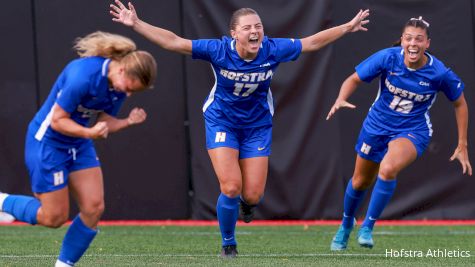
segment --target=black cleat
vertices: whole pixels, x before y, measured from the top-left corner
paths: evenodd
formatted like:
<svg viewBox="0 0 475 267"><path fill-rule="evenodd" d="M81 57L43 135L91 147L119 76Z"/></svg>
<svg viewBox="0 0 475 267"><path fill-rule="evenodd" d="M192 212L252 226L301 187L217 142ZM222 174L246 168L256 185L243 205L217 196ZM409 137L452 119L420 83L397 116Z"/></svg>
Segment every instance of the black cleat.
<svg viewBox="0 0 475 267"><path fill-rule="evenodd" d="M226 259L230 259L235 258L238 254L237 248L236 245L227 245L222 247L221 256L221 258Z"/></svg>
<svg viewBox="0 0 475 267"><path fill-rule="evenodd" d="M253 219L254 215L254 207L255 209L256 205L249 205L242 200L240 205L242 214L243 221L246 223L250 223Z"/></svg>

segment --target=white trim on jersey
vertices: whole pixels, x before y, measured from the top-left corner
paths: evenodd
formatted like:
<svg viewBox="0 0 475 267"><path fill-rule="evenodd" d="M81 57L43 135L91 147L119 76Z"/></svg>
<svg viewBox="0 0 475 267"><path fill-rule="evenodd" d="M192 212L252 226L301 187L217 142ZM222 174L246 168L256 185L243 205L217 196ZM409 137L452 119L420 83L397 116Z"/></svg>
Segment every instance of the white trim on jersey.
<svg viewBox="0 0 475 267"><path fill-rule="evenodd" d="M429 65L431 65L432 67L433 62L433 58L430 54L426 53L426 55L430 58Z"/></svg>
<svg viewBox="0 0 475 267"><path fill-rule="evenodd" d="M381 78L380 76L380 80L378 84L379 87L378 92L375 99L369 109L370 111L371 109L372 108L379 98L381 94L382 89L381 84L382 80L381 82Z"/></svg>
<svg viewBox="0 0 475 267"><path fill-rule="evenodd" d="M272 116L274 115L274 110L273 99L270 87L269 86L267 97L267 101L269 108L269 110Z"/></svg>
<svg viewBox="0 0 475 267"><path fill-rule="evenodd" d="M429 65L433 66L432 65L434 60L432 56L433 55L428 54L430 53L425 52L424 54L428 56L430 58L429 63ZM401 50L400 54L403 55L404 55L404 49L401 49Z"/></svg>
<svg viewBox="0 0 475 267"><path fill-rule="evenodd" d="M41 124L41 125L35 135L35 139L36 139L39 141L41 141L45 134L49 126L50 126L53 114L53 112L54 104L53 106L48 114Z"/></svg>
<svg viewBox="0 0 475 267"><path fill-rule="evenodd" d="M102 69L102 76L105 77L107 76L107 71L106 66L107 68L108 63L110 60L111 59L107 59L103 62Z"/></svg>
<svg viewBox="0 0 475 267"><path fill-rule="evenodd" d="M432 124L430 120L429 113L430 108L431 108L435 101L437 97L437 95L435 94L433 99L431 103L428 107L427 110L424 115L426 119L426 123L428 127L429 131L429 136L432 136L433 131L432 126Z"/></svg>
<svg viewBox="0 0 475 267"><path fill-rule="evenodd" d="M207 100L203 106L203 112L207 111L206 110L211 104L214 100L214 97L217 86L217 76L215 71L212 65L211 66L212 72L214 76L215 80L215 82L212 88Z"/></svg>
<svg viewBox="0 0 475 267"><path fill-rule="evenodd" d="M234 39L230 42L231 50L235 50L235 39ZM263 48L263 46L261 42L260 48Z"/></svg>

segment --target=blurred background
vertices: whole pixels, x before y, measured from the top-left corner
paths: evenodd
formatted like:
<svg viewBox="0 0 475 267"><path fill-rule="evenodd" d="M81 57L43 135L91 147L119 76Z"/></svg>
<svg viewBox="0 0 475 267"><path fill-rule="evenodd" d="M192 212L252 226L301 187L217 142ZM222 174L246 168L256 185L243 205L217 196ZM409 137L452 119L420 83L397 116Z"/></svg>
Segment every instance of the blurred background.
<svg viewBox="0 0 475 267"><path fill-rule="evenodd" d="M264 199L256 212L256 219L340 219L344 191L353 171L355 156L354 145L364 118L377 93L377 81L361 86L349 100L358 107L354 110L342 110L329 122L325 118L337 95L341 84L357 64L376 51L390 46L400 37L403 25L409 18L421 16L430 23L431 52L459 75L465 83L465 94L469 107L470 116L474 117L475 57L475 0L436 1L426 0L260 0L161 0L135 0L134 4L140 18L151 24L168 29L188 39L217 38L229 34L228 24L232 12L241 7L251 7L261 15L267 37L303 38L327 28L347 22L361 9L371 9L369 31L350 34L317 52L301 55L297 61L281 64L273 79L272 89L276 107L268 181ZM28 175L23 161L24 139L28 123L43 102L56 78L68 62L76 57L72 49L74 39L98 30L121 34L133 39L140 49L150 51L158 61L158 77L154 90L128 98L120 115L125 117L134 106L141 106L149 113L146 123L111 136L107 140L96 142L105 178L106 209L103 219L215 219L215 207L219 186L205 148L204 126L201 107L214 82L209 64L163 50L128 28L112 22L109 12L109 0L18 0L3 2L0 21L0 191L18 194L31 194ZM452 104L441 94L431 110L434 133L432 141L424 155L400 174L395 195L383 214L382 219L475 219L475 177L464 176L458 162L448 162L457 144L457 131ZM473 123L469 128L469 153L474 164L474 130Z"/></svg>

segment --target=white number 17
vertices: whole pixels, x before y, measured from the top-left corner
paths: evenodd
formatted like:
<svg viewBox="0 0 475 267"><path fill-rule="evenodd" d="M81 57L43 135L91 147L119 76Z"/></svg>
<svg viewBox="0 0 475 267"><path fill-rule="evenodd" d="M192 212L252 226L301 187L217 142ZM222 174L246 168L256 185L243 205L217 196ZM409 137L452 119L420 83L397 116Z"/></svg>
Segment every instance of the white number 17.
<svg viewBox="0 0 475 267"><path fill-rule="evenodd" d="M235 88L233 92L234 95L239 96L241 92L243 89L244 88L248 89L247 91L243 92L241 96L243 97L247 97L248 96L256 90L259 84L251 84L235 83Z"/></svg>

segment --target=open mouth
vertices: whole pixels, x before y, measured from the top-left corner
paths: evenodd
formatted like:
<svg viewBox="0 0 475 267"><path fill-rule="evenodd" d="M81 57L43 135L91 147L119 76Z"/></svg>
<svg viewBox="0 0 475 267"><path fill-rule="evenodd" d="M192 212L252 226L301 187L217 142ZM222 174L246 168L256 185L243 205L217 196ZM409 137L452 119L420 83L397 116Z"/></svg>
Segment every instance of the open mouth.
<svg viewBox="0 0 475 267"><path fill-rule="evenodd" d="M259 41L259 40L258 36L251 36L249 39L249 43L253 45L257 45Z"/></svg>
<svg viewBox="0 0 475 267"><path fill-rule="evenodd" d="M416 59L419 53L419 50L417 49L408 49L408 55L410 59Z"/></svg>

